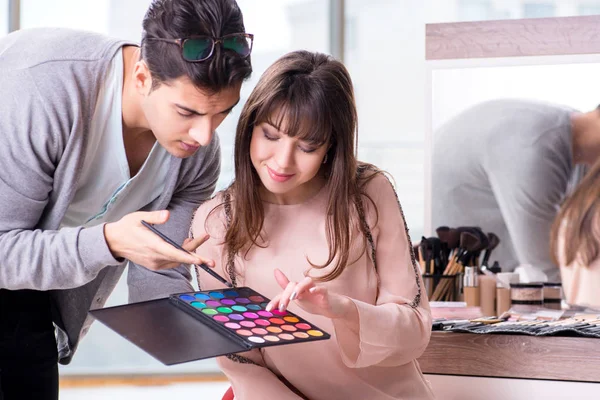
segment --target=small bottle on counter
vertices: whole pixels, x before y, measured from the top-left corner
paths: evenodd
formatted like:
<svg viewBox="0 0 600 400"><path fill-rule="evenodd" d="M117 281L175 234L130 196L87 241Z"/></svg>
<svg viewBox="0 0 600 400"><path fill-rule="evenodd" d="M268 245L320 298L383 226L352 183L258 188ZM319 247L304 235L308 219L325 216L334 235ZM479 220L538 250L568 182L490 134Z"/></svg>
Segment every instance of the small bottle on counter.
<svg viewBox="0 0 600 400"><path fill-rule="evenodd" d="M543 303L545 308L556 309L561 310L562 292L562 284L557 282L548 282L544 284L543 291L544 301Z"/></svg>
<svg viewBox="0 0 600 400"><path fill-rule="evenodd" d="M512 305L511 294L511 290L510 285L513 283L519 283L519 276L517 273L505 272L500 272L496 274L497 283L496 296L496 313L499 318L502 314L510 309Z"/></svg>
<svg viewBox="0 0 600 400"><path fill-rule="evenodd" d="M479 276L480 300L480 305L483 316L494 316L496 312L496 289L497 281L495 275L488 275L484 274Z"/></svg>
<svg viewBox="0 0 600 400"><path fill-rule="evenodd" d="M467 306L471 307L476 307L480 306L480 296L478 274L478 267L470 267L468 266L464 268L463 284L464 298Z"/></svg>

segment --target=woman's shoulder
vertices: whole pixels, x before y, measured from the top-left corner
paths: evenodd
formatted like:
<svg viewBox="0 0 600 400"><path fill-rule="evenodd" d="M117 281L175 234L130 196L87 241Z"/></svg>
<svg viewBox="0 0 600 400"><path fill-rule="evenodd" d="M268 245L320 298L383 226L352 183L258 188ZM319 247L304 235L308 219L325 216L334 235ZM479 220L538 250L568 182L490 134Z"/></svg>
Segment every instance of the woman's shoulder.
<svg viewBox="0 0 600 400"><path fill-rule="evenodd" d="M364 163L360 163L358 167L358 184L362 193L367 195L374 200L382 196L388 195L392 195L394 192L393 186L390 178L386 172L371 164Z"/></svg>

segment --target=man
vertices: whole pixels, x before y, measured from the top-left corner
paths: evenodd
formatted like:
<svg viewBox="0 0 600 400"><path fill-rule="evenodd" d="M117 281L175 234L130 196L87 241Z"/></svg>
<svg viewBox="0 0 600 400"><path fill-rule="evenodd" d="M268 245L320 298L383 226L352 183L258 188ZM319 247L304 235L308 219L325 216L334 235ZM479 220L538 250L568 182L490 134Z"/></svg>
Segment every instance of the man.
<svg viewBox="0 0 600 400"><path fill-rule="evenodd" d="M234 0L155 0L144 17L141 47L99 35L62 29L41 29L16 32L0 39L0 85L2 92L0 127L0 399L58 399L58 361L67 365L89 326L88 309L102 307L129 261L132 270L153 270L151 290L154 296L192 289L190 269L179 264L202 263L214 265L213 261L173 248L141 224L142 219L153 224L178 243L184 242L194 208L212 195L220 170L220 149L215 130L239 100L241 83L251 75L252 35L245 34L242 14ZM185 242L186 251L194 251L206 238ZM135 275L129 278L134 292L147 286L135 281Z"/></svg>
<svg viewBox="0 0 600 400"><path fill-rule="evenodd" d="M560 281L559 269L552 263L549 249L550 230L560 204L584 174L586 166L591 165L600 156L600 109L582 113L566 107L530 101L505 99L482 103L462 112L443 125L435 134L432 167L432 226L479 226L486 232L494 232L502 241L491 257L498 260L503 271L512 271L519 265L530 265L526 270L530 280Z"/></svg>

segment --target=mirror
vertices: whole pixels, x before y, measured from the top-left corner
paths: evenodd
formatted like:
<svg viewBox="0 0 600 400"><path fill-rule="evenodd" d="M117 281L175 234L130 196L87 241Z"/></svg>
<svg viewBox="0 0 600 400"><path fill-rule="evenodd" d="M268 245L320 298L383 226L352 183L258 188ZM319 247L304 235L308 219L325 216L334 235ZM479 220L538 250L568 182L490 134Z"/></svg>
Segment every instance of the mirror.
<svg viewBox="0 0 600 400"><path fill-rule="evenodd" d="M549 250L549 230L553 220L550 215L557 210L565 195L582 176L583 167L570 168L570 130L569 119L570 109L585 112L595 109L600 103L600 58L587 56L586 62L568 64L483 66L452 68L446 63L443 68L431 68L431 129L432 135L431 170L431 233L439 226L480 226L484 232L494 232L500 239L500 243L491 256L491 260L498 260L503 271L511 271L519 264L533 265L533 270L544 271L546 276L533 276L532 280L560 281L559 270L551 264ZM496 99L507 99L501 119L484 107L457 122L456 116L474 106ZM525 126L534 126L541 130L555 129L560 123L564 125L566 139L557 139L551 144L542 138L544 132L531 132L531 138L525 138ZM523 164L524 160L537 145L547 147L546 151L539 154ZM540 209L531 191L548 193ZM532 106L525 112L522 106L510 106L513 100L531 102ZM534 163L535 157L546 159L557 158L548 164L544 162ZM522 142L513 146L506 144L508 138ZM545 114L528 118L526 114ZM545 170L535 165L551 166ZM491 169L495 170L493 176L487 174ZM544 103L550 106L537 106Z"/></svg>

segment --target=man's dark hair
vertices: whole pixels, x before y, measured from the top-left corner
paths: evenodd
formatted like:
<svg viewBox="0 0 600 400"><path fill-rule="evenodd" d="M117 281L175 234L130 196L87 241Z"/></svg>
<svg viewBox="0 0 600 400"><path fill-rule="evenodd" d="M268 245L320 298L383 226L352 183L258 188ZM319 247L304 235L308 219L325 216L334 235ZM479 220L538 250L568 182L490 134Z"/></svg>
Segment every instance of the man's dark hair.
<svg viewBox="0 0 600 400"><path fill-rule="evenodd" d="M188 77L195 86L203 90L214 93L240 83L249 77L252 71L250 57L244 58L231 51L223 51L221 44L216 44L212 57L201 62L189 62L183 59L180 47L175 44L153 40L145 40L149 38L163 38L174 39L200 35L216 38L233 33L245 33L242 13L235 0L153 0L143 20L142 57L148 66L153 78L153 90L161 84L184 76Z"/></svg>

